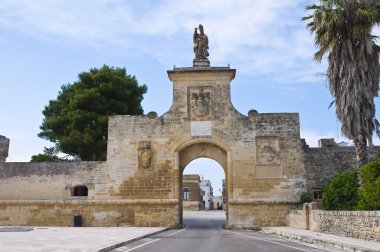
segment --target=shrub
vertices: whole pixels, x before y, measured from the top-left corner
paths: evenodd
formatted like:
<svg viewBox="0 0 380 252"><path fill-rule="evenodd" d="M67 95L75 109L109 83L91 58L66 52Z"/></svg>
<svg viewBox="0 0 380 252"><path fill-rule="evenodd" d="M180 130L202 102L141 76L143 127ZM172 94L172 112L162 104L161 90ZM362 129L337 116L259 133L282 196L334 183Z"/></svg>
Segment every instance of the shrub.
<svg viewBox="0 0 380 252"><path fill-rule="evenodd" d="M348 172L344 172L336 174L323 191L323 202L325 210L354 210L358 203L358 186L359 188L358 179L358 175L357 171L350 171Z"/></svg>
<svg viewBox="0 0 380 252"><path fill-rule="evenodd" d="M308 203L312 202L312 198L310 194L308 194L305 192L303 192L300 196L300 204L303 205L304 203Z"/></svg>
<svg viewBox="0 0 380 252"><path fill-rule="evenodd" d="M362 181L361 187L359 189L359 195L360 201L359 199L358 209L363 210L380 210L380 154L375 161L364 166L359 169L361 181Z"/></svg>

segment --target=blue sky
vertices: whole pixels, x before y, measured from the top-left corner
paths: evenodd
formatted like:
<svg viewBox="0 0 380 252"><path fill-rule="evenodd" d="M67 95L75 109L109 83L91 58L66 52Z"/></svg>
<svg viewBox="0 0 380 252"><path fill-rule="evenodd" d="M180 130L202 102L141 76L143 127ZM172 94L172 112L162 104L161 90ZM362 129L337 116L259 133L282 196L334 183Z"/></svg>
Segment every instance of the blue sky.
<svg viewBox="0 0 380 252"><path fill-rule="evenodd" d="M42 152L44 146L52 146L49 142L36 137L42 120L42 110L49 100L56 98L61 85L76 82L78 73L105 64L116 67L126 67L128 73L136 76L140 84L145 84L149 87L142 104L145 112L155 111L160 115L168 110L172 101L172 85L165 72L175 66L191 66L193 57L192 36L195 27L202 23L209 38L211 66L224 66L229 65L237 70L236 77L231 84L232 103L244 115L252 108L264 113L277 112L300 112L301 136L311 146L316 146L318 138L333 137L343 141L335 115L335 108L327 109L331 99L323 74L327 63L318 64L313 61L314 46L312 37L300 20L305 14L304 7L315 1L279 0L175 0L136 1L120 0L58 0L52 1L2 0L0 4L0 46L1 64L0 134L10 138L11 142L8 162L29 161L32 155ZM380 35L380 30L376 28L374 35ZM375 144L380 142L375 138Z"/></svg>

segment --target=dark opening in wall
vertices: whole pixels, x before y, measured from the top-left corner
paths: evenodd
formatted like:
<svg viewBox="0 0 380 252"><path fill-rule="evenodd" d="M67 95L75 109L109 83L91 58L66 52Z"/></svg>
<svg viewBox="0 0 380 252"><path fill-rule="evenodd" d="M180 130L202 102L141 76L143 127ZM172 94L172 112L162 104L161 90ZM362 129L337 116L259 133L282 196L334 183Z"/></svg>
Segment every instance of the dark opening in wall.
<svg viewBox="0 0 380 252"><path fill-rule="evenodd" d="M76 186L75 188L74 186L73 195L71 196L88 196L88 188L85 186Z"/></svg>

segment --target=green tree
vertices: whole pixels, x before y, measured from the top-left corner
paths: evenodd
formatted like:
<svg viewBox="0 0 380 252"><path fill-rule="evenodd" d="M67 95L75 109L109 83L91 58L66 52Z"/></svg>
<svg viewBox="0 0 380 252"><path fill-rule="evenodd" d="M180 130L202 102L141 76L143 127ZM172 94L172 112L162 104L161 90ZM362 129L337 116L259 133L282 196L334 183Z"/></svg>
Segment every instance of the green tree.
<svg viewBox="0 0 380 252"><path fill-rule="evenodd" d="M31 162L54 162L63 161L66 159L62 159L57 156L58 152L55 147L49 147L51 148L45 147L44 146L43 154L39 153L41 154L33 155L31 158Z"/></svg>
<svg viewBox="0 0 380 252"><path fill-rule="evenodd" d="M358 208L362 210L380 210L380 155L378 155L377 159L373 162L366 165L360 168L359 170L360 176L361 174L362 183L359 189L359 204Z"/></svg>
<svg viewBox="0 0 380 252"><path fill-rule="evenodd" d="M323 205L326 210L353 210L356 208L358 201L358 190L359 186L358 181L358 175L357 171L350 171L348 172L344 172L336 174L333 178L323 190Z"/></svg>
<svg viewBox="0 0 380 252"><path fill-rule="evenodd" d="M334 98L337 116L342 124L342 133L354 142L356 150L358 166L363 166L368 162L367 153L367 140L371 139L374 128L373 120L375 112L374 96L378 95L380 70L379 61L379 48L374 41L375 37L371 35L373 27L380 24L380 0L320 0L320 5L312 4L305 8L313 13L302 20L310 20L307 26L311 33L315 33L315 43L318 49L314 56L315 60L320 62L325 54L328 54L328 65L327 76L330 92Z"/></svg>
<svg viewBox="0 0 380 252"><path fill-rule="evenodd" d="M106 150L108 134L108 117L112 115L140 115L144 113L141 104L143 97L147 90L146 85L139 85L134 76L126 75L126 68L115 68L104 65L101 69L94 68L87 72L83 72L78 75L78 80L72 84L63 85L60 92L55 100L50 100L48 105L43 110L44 119L40 127L41 131L38 136L55 143L57 150L75 157L79 157L82 161L101 160L106 160Z"/></svg>

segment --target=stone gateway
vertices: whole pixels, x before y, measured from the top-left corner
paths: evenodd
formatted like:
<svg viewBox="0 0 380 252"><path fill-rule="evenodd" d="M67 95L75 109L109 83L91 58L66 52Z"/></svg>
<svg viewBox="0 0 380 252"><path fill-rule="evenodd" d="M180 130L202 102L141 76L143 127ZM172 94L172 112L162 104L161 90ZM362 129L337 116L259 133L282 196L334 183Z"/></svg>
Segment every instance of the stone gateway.
<svg viewBox="0 0 380 252"><path fill-rule="evenodd" d="M222 166L226 175L226 190L227 194L226 223L228 227L275 226L285 225L287 211L298 204L301 192L311 192L325 182L316 177L324 178L325 168L331 166L337 169L350 169L355 165L347 164L348 160L355 160L355 151L348 148L342 152L340 147L330 147L330 155L336 154L332 159L318 159L318 168L311 159L322 154L318 151L311 151L300 139L299 115L295 113L258 113L253 109L245 116L238 112L231 103L230 82L234 79L236 70L229 67L211 67L206 64L208 53L202 40L199 45L201 52L197 52L192 67L173 68L166 73L173 84L173 102L169 111L158 117L154 111L144 116L117 115L109 118L107 154L107 162L15 163L0 162L0 225L49 225L72 226L74 216L81 216L83 226L161 226L174 227L182 225L182 177L184 168L194 159L205 157L215 160ZM1 160L5 160L10 140L2 136L0 144ZM341 168L340 158L345 158L345 167ZM315 176L308 177L309 171L315 172ZM329 178L334 173L329 169ZM77 191L86 192L78 195Z"/></svg>

